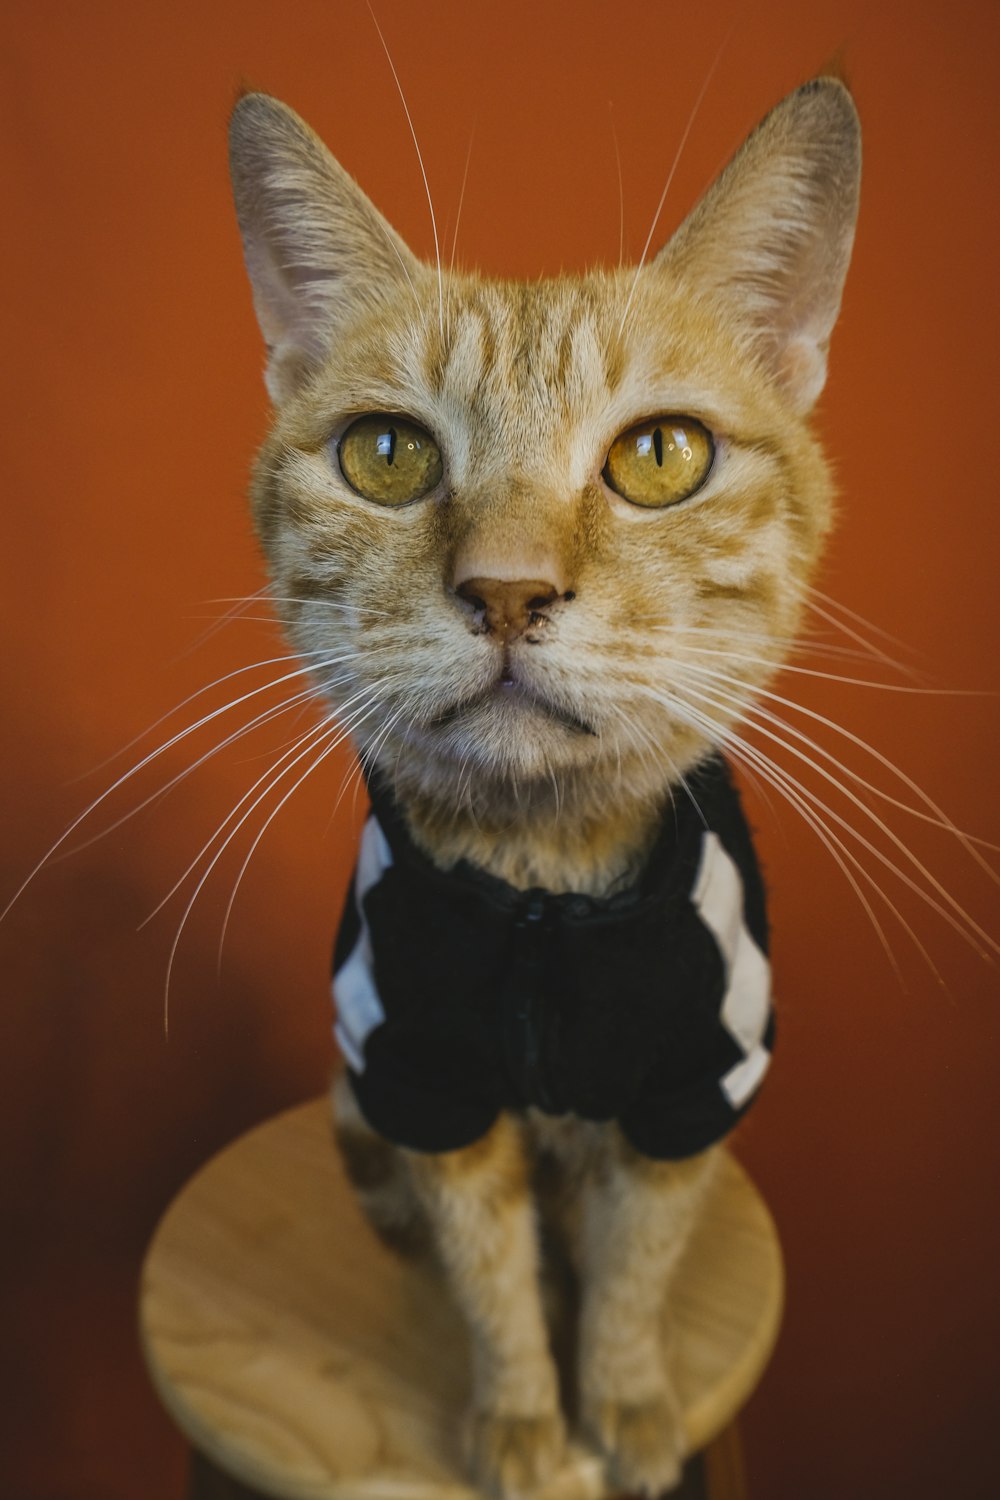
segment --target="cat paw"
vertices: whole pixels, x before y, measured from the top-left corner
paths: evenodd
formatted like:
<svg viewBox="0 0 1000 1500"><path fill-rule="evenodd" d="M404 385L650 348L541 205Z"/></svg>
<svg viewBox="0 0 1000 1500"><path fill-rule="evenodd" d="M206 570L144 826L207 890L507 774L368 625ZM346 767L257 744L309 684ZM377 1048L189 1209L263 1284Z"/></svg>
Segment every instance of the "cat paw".
<svg viewBox="0 0 1000 1500"><path fill-rule="evenodd" d="M607 1459L607 1478L613 1488L631 1494L641 1494L651 1498L675 1488L681 1479L683 1463L683 1434L677 1405L669 1395L661 1394L642 1401L599 1400L589 1403L584 1415L585 1426Z"/></svg>
<svg viewBox="0 0 1000 1500"><path fill-rule="evenodd" d="M535 1416L505 1416L492 1413L473 1413L470 1425L471 1462L477 1482L495 1500L519 1500L541 1488L553 1475L562 1459L565 1443L565 1430L562 1418L558 1413Z"/></svg>

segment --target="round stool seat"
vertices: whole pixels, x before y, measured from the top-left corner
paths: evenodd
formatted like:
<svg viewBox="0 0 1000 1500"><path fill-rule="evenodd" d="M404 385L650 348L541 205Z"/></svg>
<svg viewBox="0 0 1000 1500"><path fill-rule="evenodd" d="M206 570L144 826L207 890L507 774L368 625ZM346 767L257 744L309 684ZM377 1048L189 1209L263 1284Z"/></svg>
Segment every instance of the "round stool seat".
<svg viewBox="0 0 1000 1500"><path fill-rule="evenodd" d="M168 1411L194 1447L216 1468L263 1495L289 1500L475 1500L462 1460L461 1427L470 1387L466 1333L442 1283L384 1250L360 1215L332 1140L328 1104L322 1099L286 1112L244 1135L208 1163L176 1197L155 1234L144 1267L141 1300L142 1340L151 1377ZM702 1448L730 1423L758 1381L774 1343L780 1319L783 1283L780 1249L769 1213L744 1171L728 1156L669 1294L670 1353L691 1450ZM562 1470L545 1492L545 1500L597 1500L607 1493L601 1460L574 1440Z"/></svg>

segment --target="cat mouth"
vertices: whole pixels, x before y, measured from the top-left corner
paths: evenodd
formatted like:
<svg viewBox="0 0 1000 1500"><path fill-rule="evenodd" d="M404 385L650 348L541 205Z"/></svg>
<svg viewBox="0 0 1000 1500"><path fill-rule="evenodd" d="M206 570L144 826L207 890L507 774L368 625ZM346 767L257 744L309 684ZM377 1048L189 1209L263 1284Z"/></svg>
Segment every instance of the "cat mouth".
<svg viewBox="0 0 1000 1500"><path fill-rule="evenodd" d="M537 712L573 733L596 737L598 731L591 725L517 681L505 672L487 688L467 698L460 699L427 726L433 730L448 729L482 711L495 707L521 712Z"/></svg>

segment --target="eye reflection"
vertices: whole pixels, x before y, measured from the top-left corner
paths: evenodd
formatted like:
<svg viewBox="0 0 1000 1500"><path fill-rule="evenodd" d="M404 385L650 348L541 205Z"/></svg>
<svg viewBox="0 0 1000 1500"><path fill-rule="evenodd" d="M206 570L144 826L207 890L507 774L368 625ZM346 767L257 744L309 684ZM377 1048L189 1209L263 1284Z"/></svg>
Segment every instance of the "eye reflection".
<svg viewBox="0 0 1000 1500"><path fill-rule="evenodd" d="M664 508L688 498L704 483L711 469L715 451L711 436L705 427L694 418L671 416L644 421L622 433L611 446L603 472L604 482L630 503L647 508Z"/></svg>
<svg viewBox="0 0 1000 1500"><path fill-rule="evenodd" d="M331 443L331 455L336 461L344 478L354 491L379 505L401 506L427 495L440 484L443 473L442 455L432 435L412 419L401 415L371 414L356 419L346 430L338 443Z"/></svg>

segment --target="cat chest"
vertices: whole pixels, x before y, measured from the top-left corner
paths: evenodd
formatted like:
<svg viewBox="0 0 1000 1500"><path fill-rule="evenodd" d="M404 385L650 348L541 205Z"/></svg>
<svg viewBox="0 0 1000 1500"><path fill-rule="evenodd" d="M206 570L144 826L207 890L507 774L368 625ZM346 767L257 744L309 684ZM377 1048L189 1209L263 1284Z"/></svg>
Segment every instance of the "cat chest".
<svg viewBox="0 0 1000 1500"><path fill-rule="evenodd" d="M435 879L395 861L374 818L366 829L355 878L338 936L334 980L338 1040L347 1057L359 1102L372 1125L399 1144L434 1150L454 1149L482 1135L502 1109L534 1110L593 1121L617 1120L647 1154L678 1153L695 1136L724 1134L749 1100L767 1067L773 1030L767 953L746 922L745 876L717 836L699 833L692 859L675 861L677 878L641 901L605 903L538 892L486 891L475 882Z"/></svg>

